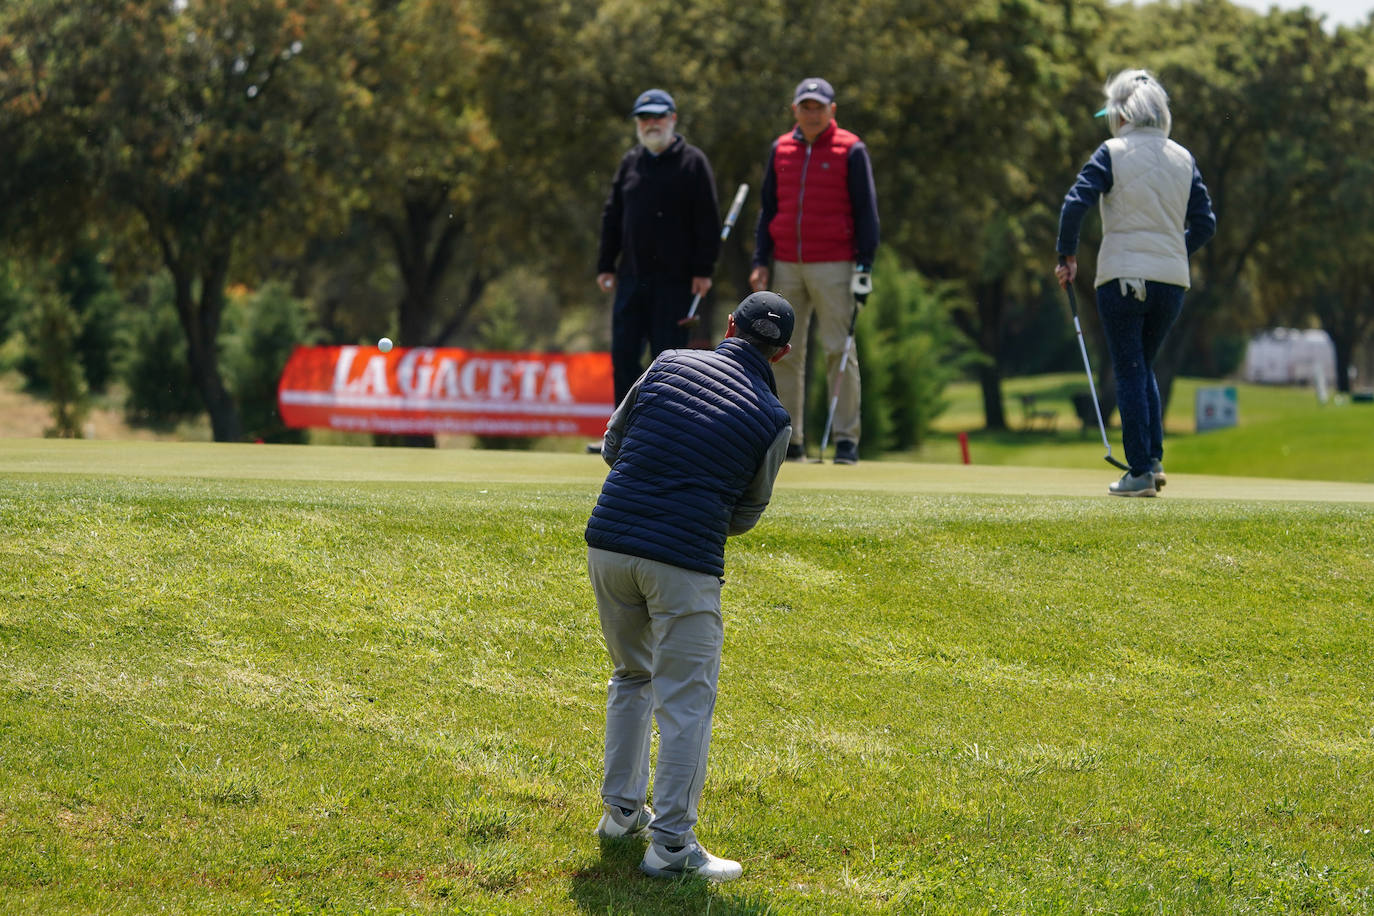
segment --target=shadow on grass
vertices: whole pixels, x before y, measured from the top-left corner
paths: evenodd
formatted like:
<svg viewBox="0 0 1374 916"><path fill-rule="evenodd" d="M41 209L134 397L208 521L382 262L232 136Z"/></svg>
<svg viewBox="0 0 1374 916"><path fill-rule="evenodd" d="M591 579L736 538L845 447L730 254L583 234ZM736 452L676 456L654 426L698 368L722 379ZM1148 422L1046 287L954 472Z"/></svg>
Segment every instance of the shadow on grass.
<svg viewBox="0 0 1374 916"><path fill-rule="evenodd" d="M748 869L738 882L720 887L698 877L670 880L651 878L642 874L638 867L647 844L644 840L601 840L600 857L578 869L572 876L570 896L581 911L591 914L639 914L643 916L657 916L661 914L699 914L707 912L724 916L762 916L774 912L773 905L762 895L751 895L748 891Z"/></svg>

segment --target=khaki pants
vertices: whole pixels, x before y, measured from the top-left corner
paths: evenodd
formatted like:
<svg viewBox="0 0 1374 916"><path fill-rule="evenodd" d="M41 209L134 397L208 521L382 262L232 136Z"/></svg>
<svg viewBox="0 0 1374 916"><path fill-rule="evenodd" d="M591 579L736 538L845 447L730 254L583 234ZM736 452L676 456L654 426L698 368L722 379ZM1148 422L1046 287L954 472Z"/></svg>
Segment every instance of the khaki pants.
<svg viewBox="0 0 1374 916"><path fill-rule="evenodd" d="M824 357L828 397L834 397L833 385L838 371L855 303L851 290L854 262L798 263L775 261L772 284L775 291L792 305L797 319L792 338L793 352L774 366L780 401L793 419L791 444L804 445L805 374L808 328L813 312L816 317L816 335ZM848 440L858 445L860 432L860 375L856 352L851 349L844 374L838 385L839 396L830 441Z"/></svg>
<svg viewBox="0 0 1374 916"><path fill-rule="evenodd" d="M615 669L608 685L603 801L636 811L647 799L652 721L657 720L660 739L653 786L655 817L650 828L657 843L674 846L694 843L698 801L704 785L723 640L723 624L720 606L721 578L660 562L589 547L588 566L605 642Z"/></svg>

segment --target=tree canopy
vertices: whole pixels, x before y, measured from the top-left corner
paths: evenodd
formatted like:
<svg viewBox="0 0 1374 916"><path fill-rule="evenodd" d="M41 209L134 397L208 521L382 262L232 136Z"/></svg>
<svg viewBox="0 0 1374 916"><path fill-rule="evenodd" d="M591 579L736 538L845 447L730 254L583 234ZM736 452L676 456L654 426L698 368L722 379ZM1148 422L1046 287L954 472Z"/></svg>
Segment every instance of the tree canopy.
<svg viewBox="0 0 1374 916"><path fill-rule="evenodd" d="M1001 380L1008 356L1035 326L1062 328L1051 279L1059 204L1077 170L1106 135L1093 116L1106 76L1129 65L1154 70L1172 96L1175 138L1195 154L1218 211L1218 235L1194 260L1194 291L1163 358L1163 388L1177 371L1221 371L1214 342L1278 319L1326 327L1343 361L1374 332L1371 184L1370 26L1329 30L1309 11L1257 14L1224 0L1118 5L1101 0L848 0L844 3L603 0L9 0L0 16L0 240L24 257L47 257L97 238L117 275L169 274L193 378L220 440L241 436L237 408L220 375L218 336L228 283L283 279L308 296L320 290L306 275L345 278L365 316L325 327L387 329L409 346L463 342L488 295L503 278L538 276L565 315L583 317L567 342L600 340L605 304L591 282L600 208L618 158L634 140L628 105L641 89L661 85L677 98L681 131L711 157L723 204L741 181L758 187L771 140L790 127L790 90L803 76L823 75L838 88L839 122L864 137L875 165L884 247L947 291L960 325L984 356L976 362L989 427L1002 427ZM716 296L744 290L759 200L754 195L723 255ZM1084 274L1091 277L1093 225L1085 227Z"/></svg>

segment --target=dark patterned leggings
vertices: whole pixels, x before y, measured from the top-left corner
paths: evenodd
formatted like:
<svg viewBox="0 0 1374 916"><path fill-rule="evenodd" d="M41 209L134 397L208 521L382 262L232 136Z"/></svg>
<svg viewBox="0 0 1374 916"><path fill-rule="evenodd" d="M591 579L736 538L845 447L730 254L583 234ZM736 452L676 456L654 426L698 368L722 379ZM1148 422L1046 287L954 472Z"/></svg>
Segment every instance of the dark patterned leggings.
<svg viewBox="0 0 1374 916"><path fill-rule="evenodd" d="M1144 301L1122 292L1120 280L1113 280L1096 288L1097 304L1115 373L1117 402L1121 419L1123 446L1132 475L1141 475L1150 469L1152 460L1163 460L1163 421L1160 398L1154 371L1154 361L1165 336L1181 311L1184 287L1147 280Z"/></svg>

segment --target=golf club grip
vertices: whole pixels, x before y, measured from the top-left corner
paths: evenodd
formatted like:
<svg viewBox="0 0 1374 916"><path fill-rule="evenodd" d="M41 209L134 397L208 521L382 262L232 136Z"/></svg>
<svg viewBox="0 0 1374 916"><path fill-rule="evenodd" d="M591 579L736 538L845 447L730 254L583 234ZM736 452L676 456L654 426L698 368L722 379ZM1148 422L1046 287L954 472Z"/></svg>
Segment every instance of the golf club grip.
<svg viewBox="0 0 1374 916"><path fill-rule="evenodd" d="M1064 287L1071 307L1071 311L1074 316L1076 322L1078 312L1076 304L1076 297L1072 279ZM1061 266L1067 263L1066 256L1060 254L1058 262Z"/></svg>
<svg viewBox="0 0 1374 916"><path fill-rule="evenodd" d="M742 209L749 187L748 183L741 183L730 207L721 234L721 241L726 240Z"/></svg>
<svg viewBox="0 0 1374 916"><path fill-rule="evenodd" d="M703 294L697 293L693 299L686 317L688 319L695 317L699 305Z"/></svg>

